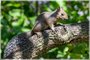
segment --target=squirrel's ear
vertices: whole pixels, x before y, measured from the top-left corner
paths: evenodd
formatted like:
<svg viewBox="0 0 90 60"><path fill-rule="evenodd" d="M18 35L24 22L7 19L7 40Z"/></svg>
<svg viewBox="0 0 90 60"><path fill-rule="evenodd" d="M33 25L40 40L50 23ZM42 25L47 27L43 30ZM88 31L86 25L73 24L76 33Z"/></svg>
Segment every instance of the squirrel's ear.
<svg viewBox="0 0 90 60"><path fill-rule="evenodd" d="M58 8L57 8L56 12L58 13L60 11L60 7Z"/></svg>
<svg viewBox="0 0 90 60"><path fill-rule="evenodd" d="M63 9L63 7L60 7L60 11L64 10Z"/></svg>
<svg viewBox="0 0 90 60"><path fill-rule="evenodd" d="M58 13L59 12L63 10L63 7L59 7L56 12Z"/></svg>
<svg viewBox="0 0 90 60"><path fill-rule="evenodd" d="M60 10L60 6L59 8L56 9L59 10Z"/></svg>

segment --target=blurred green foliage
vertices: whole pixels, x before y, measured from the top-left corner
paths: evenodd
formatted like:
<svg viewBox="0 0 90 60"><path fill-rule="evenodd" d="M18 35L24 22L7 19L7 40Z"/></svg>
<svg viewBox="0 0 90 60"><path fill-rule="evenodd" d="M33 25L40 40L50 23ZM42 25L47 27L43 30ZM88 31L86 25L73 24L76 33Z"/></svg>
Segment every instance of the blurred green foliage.
<svg viewBox="0 0 90 60"><path fill-rule="evenodd" d="M0 18L1 22L0 26L1 30L1 48L0 53L2 58L3 56L3 52L5 47L12 37L22 32L26 32L31 30L35 22L36 17L41 13L45 11L53 11L59 7L60 6L62 6L69 16L69 20L65 21L61 21L61 23L67 24L74 23L78 23L83 22L89 20L90 16L89 18L89 1L64 1L60 0L62 1L1 1L1 14ZM46 58L57 58L55 59L61 58L65 58L80 59L80 58L83 59L89 58L89 47L88 49L89 45L88 42L79 42L81 43L70 44L72 43L61 45L58 47L54 48L50 50L45 54L41 57Z"/></svg>

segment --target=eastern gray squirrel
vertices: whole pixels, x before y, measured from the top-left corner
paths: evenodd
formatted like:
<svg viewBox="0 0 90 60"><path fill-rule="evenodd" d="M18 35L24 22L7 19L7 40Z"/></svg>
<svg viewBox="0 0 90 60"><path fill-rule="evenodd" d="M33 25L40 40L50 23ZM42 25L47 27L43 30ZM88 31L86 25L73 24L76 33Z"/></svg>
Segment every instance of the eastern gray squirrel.
<svg viewBox="0 0 90 60"><path fill-rule="evenodd" d="M48 28L48 27L54 31L55 30L54 25L55 24L56 24L59 19L65 20L63 19L68 19L67 13L65 12L63 8L59 7L59 8L52 12L44 12L40 14L37 18L34 26L32 30L31 31L31 36L35 33L39 32Z"/></svg>

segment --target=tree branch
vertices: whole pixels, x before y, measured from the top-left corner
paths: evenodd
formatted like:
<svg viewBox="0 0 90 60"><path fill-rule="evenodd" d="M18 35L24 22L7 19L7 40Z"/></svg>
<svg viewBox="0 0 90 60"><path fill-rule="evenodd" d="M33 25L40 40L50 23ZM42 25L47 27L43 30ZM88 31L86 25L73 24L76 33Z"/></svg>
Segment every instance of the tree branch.
<svg viewBox="0 0 90 60"><path fill-rule="evenodd" d="M10 58L8 59L17 58L27 59L32 58L36 58L40 55L48 51L48 50L61 44L69 43L72 42L79 41L84 40L82 41L87 40L88 42L89 33L88 35L89 29L89 22L87 21L88 22L81 23L71 24L67 24L63 26L59 26L61 25L55 27L55 32L54 32L50 29L46 30L42 32L37 32L37 34L36 34L31 37L30 38L30 33L32 32L28 32L22 33L12 38L9 43L8 43L6 48L4 52L4 58Z"/></svg>

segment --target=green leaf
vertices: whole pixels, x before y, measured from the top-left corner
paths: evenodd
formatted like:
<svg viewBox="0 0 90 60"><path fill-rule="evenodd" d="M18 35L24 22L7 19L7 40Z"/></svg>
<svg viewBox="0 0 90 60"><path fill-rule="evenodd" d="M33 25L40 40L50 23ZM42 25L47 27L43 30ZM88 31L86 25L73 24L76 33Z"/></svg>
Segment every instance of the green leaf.
<svg viewBox="0 0 90 60"><path fill-rule="evenodd" d="M30 31L30 29L26 28L22 28L21 31L24 32Z"/></svg>
<svg viewBox="0 0 90 60"><path fill-rule="evenodd" d="M64 56L63 52L59 51L58 50L57 58L59 58L64 57Z"/></svg>
<svg viewBox="0 0 90 60"><path fill-rule="evenodd" d="M50 53L51 52L55 52L53 51L57 50L57 48L54 48L48 51Z"/></svg>
<svg viewBox="0 0 90 60"><path fill-rule="evenodd" d="M65 47L64 52L63 50L64 55L66 55L69 49L68 47Z"/></svg>

